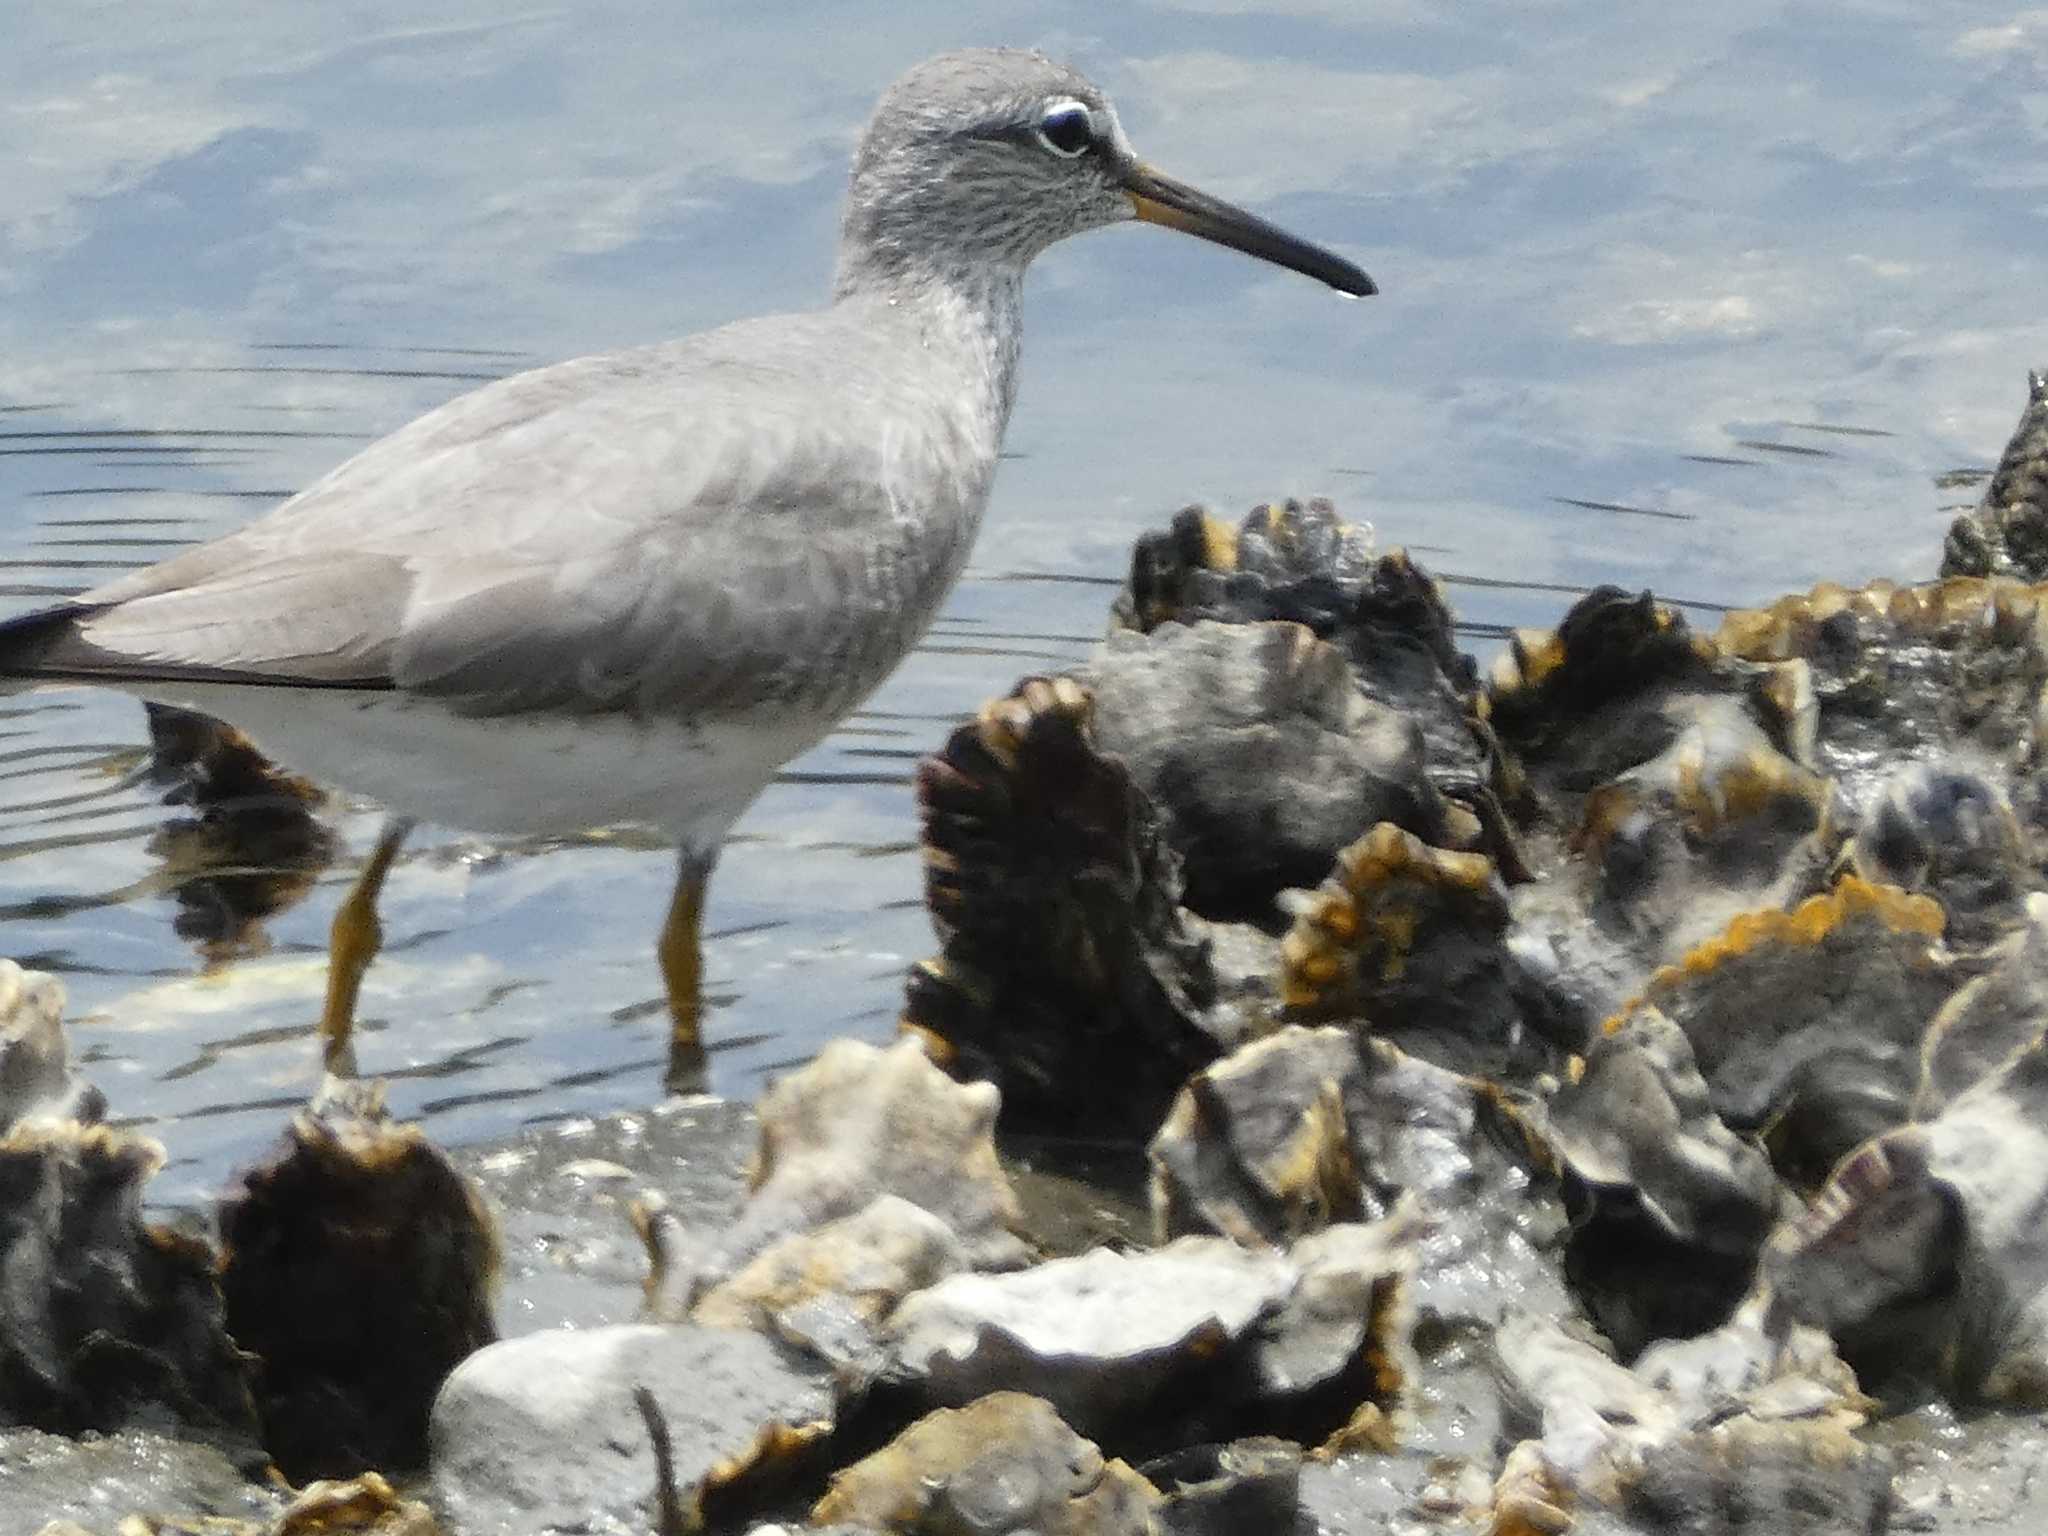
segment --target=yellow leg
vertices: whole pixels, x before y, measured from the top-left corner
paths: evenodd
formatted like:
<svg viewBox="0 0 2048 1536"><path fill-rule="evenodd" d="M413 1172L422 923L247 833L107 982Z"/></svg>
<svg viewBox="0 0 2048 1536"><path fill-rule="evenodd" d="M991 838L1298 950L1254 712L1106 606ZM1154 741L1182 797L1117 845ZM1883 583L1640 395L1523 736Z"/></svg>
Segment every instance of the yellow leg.
<svg viewBox="0 0 2048 1536"><path fill-rule="evenodd" d="M715 859L683 850L675 890L656 950L668 999L671 1025L666 1085L671 1092L695 1091L703 1086L706 1057L702 1039L702 970L701 931L706 891Z"/></svg>
<svg viewBox="0 0 2048 1536"><path fill-rule="evenodd" d="M335 914L330 933L330 961L321 1029L325 1070L340 1076L353 1076L356 1070L352 1039L355 1009L363 976L381 946L381 928L376 908L382 886L411 826L411 822L397 818L387 823L357 879Z"/></svg>

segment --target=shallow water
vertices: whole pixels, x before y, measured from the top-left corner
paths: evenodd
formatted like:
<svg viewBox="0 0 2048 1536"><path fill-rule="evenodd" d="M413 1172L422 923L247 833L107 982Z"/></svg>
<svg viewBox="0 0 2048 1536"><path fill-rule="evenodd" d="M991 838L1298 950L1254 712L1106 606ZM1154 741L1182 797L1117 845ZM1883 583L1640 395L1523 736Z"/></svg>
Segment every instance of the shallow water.
<svg viewBox="0 0 2048 1536"><path fill-rule="evenodd" d="M1402 0L1164 0L1112 10L1075 3L832 6L589 6L508 16L485 4L166 8L14 4L5 7L0 94L0 593L23 609L232 525L422 409L507 370L813 301L826 283L843 161L873 94L909 60L966 41L1033 42L1080 62L1113 90L1134 140L1155 161L1358 257L1385 290L1364 304L1152 230L1104 232L1053 251L1033 275L1022 395L978 560L928 643L859 717L764 796L724 859L711 916L713 1086L741 1095L833 1034L889 1029L905 965L926 951L908 770L987 694L1086 653L1135 535L1195 498L1235 512L1267 496L1327 492L1444 575L1476 649L1509 625L1552 622L1578 589L1614 580L1713 606L1819 580L1932 573L1945 518L2002 443L2048 341L2042 309L2048 18L1995 5L1729 3L1710 14L1577 3L1425 7ZM142 714L127 700L71 692L11 700L0 711L0 950L66 977L81 1046L120 1113L153 1125L173 1154L165 1197L196 1195L262 1142L309 1085L325 923L376 823L372 807L337 806L341 859L214 967L179 932L177 890L199 899L173 810L141 775ZM394 1102L458 1140L654 1096L661 1048L650 940L669 890L670 858L626 838L537 851L422 828L385 893L388 950L365 994L362 1066L394 1077Z"/></svg>

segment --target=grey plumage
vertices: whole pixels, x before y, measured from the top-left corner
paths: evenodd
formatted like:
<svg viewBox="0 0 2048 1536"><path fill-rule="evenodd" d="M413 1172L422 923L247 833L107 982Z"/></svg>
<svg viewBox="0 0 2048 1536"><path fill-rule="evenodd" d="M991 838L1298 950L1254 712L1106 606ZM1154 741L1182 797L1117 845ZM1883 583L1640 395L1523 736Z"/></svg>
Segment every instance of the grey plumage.
<svg viewBox="0 0 2048 1536"><path fill-rule="evenodd" d="M1023 272L1034 255L1067 234L1136 217L1188 231L1293 267L1354 295L1374 291L1358 268L1142 166L1102 92L1072 70L1030 52L976 49L926 61L889 88L862 137L850 181L831 306L816 312L748 320L678 342L568 362L495 383L443 406L378 442L248 527L89 593L76 605L0 627L0 673L96 681L240 722L288 765L378 794L402 812L493 830L576 830L602 814L644 817L705 857L765 782L880 682L923 632L963 567L982 515L1014 395ZM652 744L658 726L669 773L611 771Z"/></svg>

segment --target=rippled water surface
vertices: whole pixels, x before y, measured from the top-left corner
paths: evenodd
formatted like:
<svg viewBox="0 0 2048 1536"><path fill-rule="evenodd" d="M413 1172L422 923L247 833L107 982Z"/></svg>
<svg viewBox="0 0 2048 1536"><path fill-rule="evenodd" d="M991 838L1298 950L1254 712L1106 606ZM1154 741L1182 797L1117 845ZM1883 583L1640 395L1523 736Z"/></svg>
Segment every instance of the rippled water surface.
<svg viewBox="0 0 2048 1536"><path fill-rule="evenodd" d="M2047 358L2048 13L1988 5L1737 1L1715 8L1578 3L1166 0L1137 5L597 5L511 15L481 4L150 7L6 3L0 26L0 584L24 610L235 524L424 408L509 370L816 301L827 281L844 160L871 99L900 67L945 45L1021 41L1073 58L1106 84L1150 159L1356 256L1385 290L1365 304L1154 230L1114 230L1065 245L1034 270L1021 401L978 559L928 644L854 721L765 795L725 856L710 921L714 1087L742 1095L834 1034L889 1029L905 965L928 950L907 773L953 721L1020 675L1085 655L1135 534L1196 498L1234 511L1273 495L1327 492L1441 573L1478 649L1505 625L1550 622L1582 587L1618 580L1712 607L1827 578L1931 574L1946 508L1965 500L2019 410L2025 367ZM377 825L374 807L340 801L288 871L229 868L147 776L141 710L124 699L66 692L0 700L0 951L63 974L91 1069L124 1115L153 1124L172 1152L171 1199L214 1185L308 1089L326 922ZM422 828L385 892L387 950L365 992L363 1067L393 1077L395 1102L455 1139L648 1098L657 1091L661 1018L650 944L670 887L670 856L626 835L546 851ZM226 944L200 942L253 884L285 905Z"/></svg>

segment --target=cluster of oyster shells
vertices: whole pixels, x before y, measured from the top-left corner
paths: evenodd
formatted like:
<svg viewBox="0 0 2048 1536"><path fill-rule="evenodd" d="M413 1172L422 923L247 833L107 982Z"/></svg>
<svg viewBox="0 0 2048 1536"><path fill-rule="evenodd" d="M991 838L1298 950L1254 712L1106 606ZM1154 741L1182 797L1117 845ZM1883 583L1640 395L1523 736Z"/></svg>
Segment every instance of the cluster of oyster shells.
<svg viewBox="0 0 2048 1536"><path fill-rule="evenodd" d="M122 1129L67 1062L54 983L0 962L0 1415L53 1431L165 1429L313 1486L244 1520L130 1519L126 1532L859 1532L1194 1536L1320 1531L1847 1533L1941 1524L1885 1431L1932 1402L2018 1425L2048 1400L2048 689L2048 590L2034 552L2048 470L2048 387L2041 380L1982 507L1956 523L1940 580L1817 588L1699 629L1650 594L1594 590L1552 630L1517 632L1487 672L1462 653L1438 585L1324 502L1262 506L1236 527L1194 508L1139 544L1107 638L1085 670L1022 680L919 766L927 897L941 951L913 970L895 1043L835 1042L762 1099L754 1159L727 1221L648 1189L625 1205L648 1262L634 1317L495 1340L501 1234L475 1180L383 1111L374 1087L332 1080L218 1210L218 1242L146 1220L140 1191L160 1152ZM1149 1231L1119 1242L1041 1222L1026 1186L1065 1165L1128 1168ZM247 776L240 743L197 733L216 775Z"/></svg>

